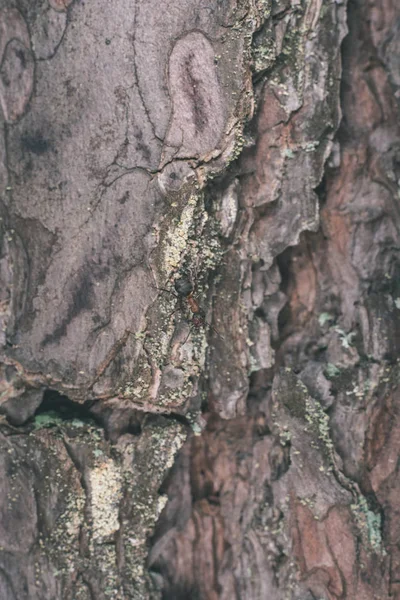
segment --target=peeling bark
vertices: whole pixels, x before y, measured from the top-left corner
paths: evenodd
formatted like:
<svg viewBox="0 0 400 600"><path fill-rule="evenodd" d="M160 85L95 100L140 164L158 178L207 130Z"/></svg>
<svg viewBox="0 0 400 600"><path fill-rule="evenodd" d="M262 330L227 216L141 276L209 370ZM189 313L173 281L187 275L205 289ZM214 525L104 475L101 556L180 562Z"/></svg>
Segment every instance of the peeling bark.
<svg viewBox="0 0 400 600"><path fill-rule="evenodd" d="M399 283L399 166L400 14L395 2L254 1L205 4L199 0L127 3L6 0L0 8L0 104L2 121L0 151L0 365L1 449L0 597L5 600L208 599L400 599L398 505L400 292Z"/></svg>

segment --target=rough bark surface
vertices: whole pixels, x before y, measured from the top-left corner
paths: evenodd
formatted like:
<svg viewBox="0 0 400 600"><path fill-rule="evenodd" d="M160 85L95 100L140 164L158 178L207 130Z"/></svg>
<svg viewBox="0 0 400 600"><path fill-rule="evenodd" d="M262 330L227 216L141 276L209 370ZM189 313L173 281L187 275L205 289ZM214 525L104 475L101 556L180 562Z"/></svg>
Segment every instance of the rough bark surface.
<svg viewBox="0 0 400 600"><path fill-rule="evenodd" d="M395 1L252 0L205 3L201 0L134 1L2 0L0 7L0 103L2 124L0 148L0 407L0 598L5 600L246 599L307 600L400 599L399 489L400 351L399 183L400 179L400 9ZM196 288L190 301L179 290Z"/></svg>

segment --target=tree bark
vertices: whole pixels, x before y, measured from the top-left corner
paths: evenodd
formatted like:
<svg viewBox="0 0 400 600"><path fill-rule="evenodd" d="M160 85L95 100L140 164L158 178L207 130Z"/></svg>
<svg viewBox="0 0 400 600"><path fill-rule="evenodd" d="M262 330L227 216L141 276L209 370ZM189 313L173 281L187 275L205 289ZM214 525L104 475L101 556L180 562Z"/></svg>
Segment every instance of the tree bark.
<svg viewBox="0 0 400 600"><path fill-rule="evenodd" d="M4 0L0 10L0 100L3 142L0 146L0 374L0 482L0 598L5 600L246 599L307 600L400 599L399 494L399 352L400 342L399 193L400 9L395 1L252 0L204 4L202 0L133 1Z"/></svg>

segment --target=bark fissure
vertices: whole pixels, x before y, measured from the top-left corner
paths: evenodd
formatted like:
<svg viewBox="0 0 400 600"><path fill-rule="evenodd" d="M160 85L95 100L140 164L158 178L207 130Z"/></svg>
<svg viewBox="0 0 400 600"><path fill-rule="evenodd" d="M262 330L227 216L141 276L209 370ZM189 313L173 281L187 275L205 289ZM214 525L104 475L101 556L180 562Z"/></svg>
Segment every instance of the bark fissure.
<svg viewBox="0 0 400 600"><path fill-rule="evenodd" d="M400 598L398 503L400 302L398 178L399 121L397 59L400 48L399 12L394 0L340 3L269 1L224 2L209 10L201 0L123 3L7 0L0 12L0 100L3 141L0 145L0 406L2 411L0 445L0 596L6 600L129 600L193 598L204 600ZM196 291L177 300L162 292L189 278Z"/></svg>

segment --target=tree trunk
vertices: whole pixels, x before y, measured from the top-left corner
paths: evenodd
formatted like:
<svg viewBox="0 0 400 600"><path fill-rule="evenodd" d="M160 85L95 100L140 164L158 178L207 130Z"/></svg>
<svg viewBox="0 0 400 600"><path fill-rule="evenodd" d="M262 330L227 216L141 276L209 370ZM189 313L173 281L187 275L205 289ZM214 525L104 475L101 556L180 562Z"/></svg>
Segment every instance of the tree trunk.
<svg viewBox="0 0 400 600"><path fill-rule="evenodd" d="M400 341L399 195L400 9L395 1L249 0L205 3L201 0L139 1L4 0L0 10L0 104L3 122L0 149L0 341L1 347L0 598L6 600L231 600L400 599L399 499Z"/></svg>

